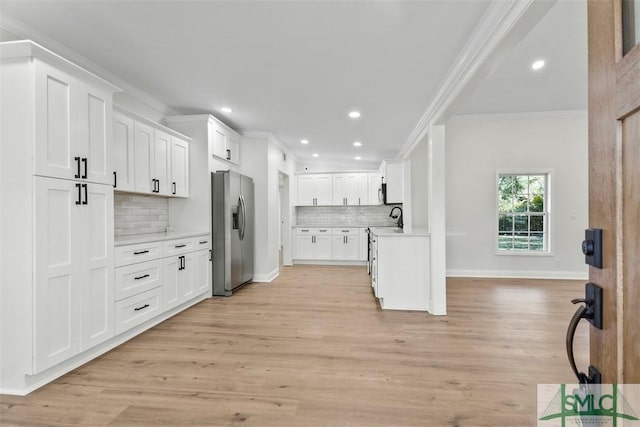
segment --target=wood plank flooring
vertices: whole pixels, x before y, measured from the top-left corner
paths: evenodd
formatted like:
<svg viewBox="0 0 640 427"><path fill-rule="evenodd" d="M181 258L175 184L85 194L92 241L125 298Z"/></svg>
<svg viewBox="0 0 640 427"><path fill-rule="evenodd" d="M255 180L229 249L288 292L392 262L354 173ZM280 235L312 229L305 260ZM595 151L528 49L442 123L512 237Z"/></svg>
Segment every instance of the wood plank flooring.
<svg viewBox="0 0 640 427"><path fill-rule="evenodd" d="M583 295L583 284L575 281L552 281L448 279L448 317L435 317L419 312L381 311L374 299L364 267L296 266L282 269L280 278L270 284L251 284L230 298L211 298L163 323L26 397L0 396L0 425L152 425L157 424L219 426L532 426L536 424L536 384L573 382L564 347L565 330L575 308L569 300ZM580 368L587 365L588 327L581 324L575 346Z"/></svg>

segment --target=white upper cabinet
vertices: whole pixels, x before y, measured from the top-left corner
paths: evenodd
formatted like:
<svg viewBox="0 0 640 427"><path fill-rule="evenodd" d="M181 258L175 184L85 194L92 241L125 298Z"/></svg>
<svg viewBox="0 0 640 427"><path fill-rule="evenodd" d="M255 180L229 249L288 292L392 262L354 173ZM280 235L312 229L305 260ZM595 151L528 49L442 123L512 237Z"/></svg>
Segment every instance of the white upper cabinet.
<svg viewBox="0 0 640 427"><path fill-rule="evenodd" d="M331 174L306 174L304 175L298 175L297 180L298 185L297 190L298 194L297 201L297 205L302 206L325 206L333 204L333 179Z"/></svg>
<svg viewBox="0 0 640 427"><path fill-rule="evenodd" d="M235 164L239 164L240 135L230 128L211 116L209 122L210 130L209 134L211 139L210 141L211 151L212 155Z"/></svg>
<svg viewBox="0 0 640 427"><path fill-rule="evenodd" d="M159 124L117 107L113 117L114 161L114 175L111 179L116 190L166 196L189 197L189 138Z"/></svg>
<svg viewBox="0 0 640 427"><path fill-rule="evenodd" d="M380 197L381 186L382 182L382 174L378 172L368 173L368 205L381 205L383 202Z"/></svg>
<svg viewBox="0 0 640 427"><path fill-rule="evenodd" d="M134 120L114 110L113 117L113 148L112 148L114 172L114 189L124 191L135 191L134 168Z"/></svg>
<svg viewBox="0 0 640 427"><path fill-rule="evenodd" d="M151 178L155 185L153 192L160 195L167 195L171 194L169 182L170 170L171 167L169 163L170 159L170 135L167 133L157 129L154 129L154 136L151 153Z"/></svg>
<svg viewBox="0 0 640 427"><path fill-rule="evenodd" d="M383 173L384 181L386 184L386 204L399 203L403 203L404 179L404 169L402 161L383 161Z"/></svg>
<svg viewBox="0 0 640 427"><path fill-rule="evenodd" d="M155 192L155 183L151 177L152 169L151 162L152 164L153 133L153 129L149 126L140 122L134 121L134 173L135 191L141 193L150 193Z"/></svg>
<svg viewBox="0 0 640 427"><path fill-rule="evenodd" d="M171 137L171 156L170 160L171 168L171 194L178 197L189 197L189 145L187 142L175 137Z"/></svg>
<svg viewBox="0 0 640 427"><path fill-rule="evenodd" d="M112 184L111 149L111 118L112 110L111 91L90 86L83 81L36 59L35 64L35 175L69 179L81 179L90 182Z"/></svg>
<svg viewBox="0 0 640 427"><path fill-rule="evenodd" d="M342 174L333 174L333 205L364 205L368 204L368 178L366 173L342 173Z"/></svg>

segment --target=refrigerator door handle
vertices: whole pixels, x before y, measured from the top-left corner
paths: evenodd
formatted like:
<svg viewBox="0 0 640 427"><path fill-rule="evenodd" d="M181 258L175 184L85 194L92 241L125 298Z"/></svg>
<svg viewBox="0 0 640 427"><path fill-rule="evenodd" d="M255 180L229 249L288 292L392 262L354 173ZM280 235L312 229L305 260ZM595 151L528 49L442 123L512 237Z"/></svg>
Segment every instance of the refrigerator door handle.
<svg viewBox="0 0 640 427"><path fill-rule="evenodd" d="M241 241L244 239L246 226L246 207L243 195L240 195L240 199L239 199L242 212L242 223L241 227L239 231L240 236L239 236Z"/></svg>

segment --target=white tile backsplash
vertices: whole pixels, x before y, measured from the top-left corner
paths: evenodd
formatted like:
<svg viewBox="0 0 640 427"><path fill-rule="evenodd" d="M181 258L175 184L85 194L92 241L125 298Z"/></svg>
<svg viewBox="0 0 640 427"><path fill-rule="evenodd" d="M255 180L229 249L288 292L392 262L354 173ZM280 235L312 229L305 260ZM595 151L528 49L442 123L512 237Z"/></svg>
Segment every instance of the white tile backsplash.
<svg viewBox="0 0 640 427"><path fill-rule="evenodd" d="M314 207L300 206L296 207L297 226L350 226L357 227L380 226L395 226L398 221L389 217L389 213L394 206L403 206L399 205L361 206L326 206Z"/></svg>
<svg viewBox="0 0 640 427"><path fill-rule="evenodd" d="M166 228L169 224L168 207L168 198L122 193L116 192L114 195L114 221L115 237L140 234L159 233L165 232Z"/></svg>

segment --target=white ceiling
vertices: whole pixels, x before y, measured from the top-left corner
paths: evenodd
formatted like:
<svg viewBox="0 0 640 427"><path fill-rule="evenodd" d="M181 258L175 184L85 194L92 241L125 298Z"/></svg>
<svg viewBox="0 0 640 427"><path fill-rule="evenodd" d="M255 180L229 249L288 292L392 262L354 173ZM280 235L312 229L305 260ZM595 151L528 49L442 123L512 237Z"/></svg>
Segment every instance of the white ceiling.
<svg viewBox="0 0 640 427"><path fill-rule="evenodd" d="M579 110L586 110L588 81L587 68L587 3L582 0L559 0L519 42L497 50L496 54L484 65L484 69L459 97L451 109L450 114L481 114ZM536 72L530 68L536 59L544 59L546 66Z"/></svg>
<svg viewBox="0 0 640 427"><path fill-rule="evenodd" d="M376 167L379 160L396 156L444 79L453 62L488 7L489 0L369 1L119 1L1 0L0 9L4 16L29 27L61 44L147 94L171 110L182 113L212 113L238 130L272 131L304 163L319 161L356 168ZM486 81L472 85L457 108L464 113L586 108L586 40L575 29L586 24L586 14L562 0ZM549 58L545 74L529 76L532 56ZM353 109L361 111L363 117L354 121L346 116ZM230 106L234 112L226 115L219 108ZM358 139L364 146L358 150L351 144ZM542 97L541 86L554 91ZM303 137L311 141L307 147L298 143ZM314 151L321 155L316 161L310 156ZM353 161L354 155L362 155L362 162ZM577 52L566 52L578 43Z"/></svg>

